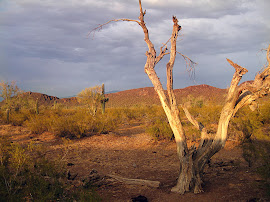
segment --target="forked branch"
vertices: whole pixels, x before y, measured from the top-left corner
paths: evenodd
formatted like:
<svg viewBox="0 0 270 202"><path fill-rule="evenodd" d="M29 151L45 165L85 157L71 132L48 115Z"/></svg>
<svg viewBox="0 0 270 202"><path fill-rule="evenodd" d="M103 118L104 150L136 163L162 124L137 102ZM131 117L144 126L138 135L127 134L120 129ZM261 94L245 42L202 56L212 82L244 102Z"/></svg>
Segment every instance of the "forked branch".
<svg viewBox="0 0 270 202"><path fill-rule="evenodd" d="M261 72L257 74L254 80L251 84L243 85L239 90L239 96L236 102L233 115L241 108L245 106L249 105L252 110L257 106L256 101L257 99L266 95L270 93L270 66L269 64L270 58L269 54L270 50L270 44L267 50L266 57L268 62L268 66Z"/></svg>

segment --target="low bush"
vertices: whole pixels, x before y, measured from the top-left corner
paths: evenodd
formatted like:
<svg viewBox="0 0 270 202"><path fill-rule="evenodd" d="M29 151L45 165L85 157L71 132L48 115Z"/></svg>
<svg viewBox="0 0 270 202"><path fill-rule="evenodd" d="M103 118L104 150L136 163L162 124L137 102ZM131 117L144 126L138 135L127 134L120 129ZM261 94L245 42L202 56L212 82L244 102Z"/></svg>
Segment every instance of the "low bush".
<svg viewBox="0 0 270 202"><path fill-rule="evenodd" d="M239 111L231 121L229 129L229 135L234 138L239 140L242 141L251 136L259 140L266 140L270 141L270 138L269 133L266 132L270 122L270 115L267 113L270 112L270 105L269 103L265 103L260 106L257 110L253 111L252 111L247 107L245 107ZM235 134L239 135L238 136L237 138Z"/></svg>
<svg viewBox="0 0 270 202"><path fill-rule="evenodd" d="M96 201L99 199L96 193L91 189L86 190L82 187L71 190L66 183L66 176L67 170L63 163L57 159L53 160L46 158L44 148L39 147L31 144L24 146L18 144L12 143L7 139L1 137L0 140L0 201L59 201L57 200L66 201L72 201L76 200L83 201Z"/></svg>
<svg viewBox="0 0 270 202"><path fill-rule="evenodd" d="M55 134L60 137L74 138L78 138L89 135L100 133L107 133L116 129L122 121L124 115L113 110L107 110L107 113L103 114L99 113L94 116L83 109L66 109L64 110L52 110L42 114L36 115L32 115L29 119L25 124L31 131L33 133L40 134L46 131L51 132Z"/></svg>
<svg viewBox="0 0 270 202"><path fill-rule="evenodd" d="M267 102L265 102L256 110L252 112L248 107L241 109L232 120L230 128L230 134L241 134L238 138L240 140L243 151L243 157L247 162L250 167L253 167L262 178L263 180L260 185L266 192L269 198L270 194L270 138L269 134L270 122L270 104Z"/></svg>
<svg viewBox="0 0 270 202"><path fill-rule="evenodd" d="M154 119L150 126L147 127L146 132L151 135L154 139L159 140L163 139L172 140L174 136L169 124L166 119L156 119L155 121Z"/></svg>
<svg viewBox="0 0 270 202"><path fill-rule="evenodd" d="M25 123L24 122L28 120L30 116L30 112L27 110L21 110L19 111L12 111L10 114L10 124L11 124L15 126L21 126Z"/></svg>
<svg viewBox="0 0 270 202"><path fill-rule="evenodd" d="M162 107L153 105L154 106L148 107L148 108L146 112L146 133L147 133L153 137L154 139L159 140L165 139L168 140L172 140L174 137L173 133L171 129L164 111Z"/></svg>
<svg viewBox="0 0 270 202"><path fill-rule="evenodd" d="M221 105L217 105L213 103L209 103L207 104L206 104L201 107L193 107L189 109L191 114L199 121L204 125L207 127L208 125L213 124L217 124L219 120L222 107Z"/></svg>
<svg viewBox="0 0 270 202"><path fill-rule="evenodd" d="M1 159L0 168L0 201L31 201L35 200L42 201L55 200L64 196L64 183L61 183L60 177L61 178L65 176L65 172L62 167L57 163L53 161L50 161L44 157L40 156L40 150L31 145L24 147L15 143L11 143L6 139L0 138L0 155Z"/></svg>
<svg viewBox="0 0 270 202"><path fill-rule="evenodd" d="M49 131L49 128L51 124L51 120L47 117L43 115L38 115L40 116L35 115L31 115L27 121L23 124L33 133L36 134L40 134L46 131Z"/></svg>
<svg viewBox="0 0 270 202"><path fill-rule="evenodd" d="M261 122L264 124L270 124L270 102L268 101L265 102L259 106L259 111L261 119Z"/></svg>

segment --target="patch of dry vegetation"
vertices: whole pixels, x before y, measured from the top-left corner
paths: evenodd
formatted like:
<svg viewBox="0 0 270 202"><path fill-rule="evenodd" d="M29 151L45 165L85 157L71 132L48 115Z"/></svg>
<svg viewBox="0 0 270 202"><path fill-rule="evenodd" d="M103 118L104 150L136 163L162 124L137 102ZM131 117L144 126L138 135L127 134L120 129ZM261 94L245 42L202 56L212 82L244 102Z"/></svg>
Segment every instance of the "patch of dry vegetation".
<svg viewBox="0 0 270 202"><path fill-rule="evenodd" d="M145 132L157 141L162 140L173 140L174 137L162 107L158 105L133 105L133 107L117 108L108 108L105 114L102 114L100 107L95 115L86 108L82 106L67 107L63 104L57 104L53 107L42 105L39 106L39 113L37 114L33 102L26 102L28 105L23 105L19 108L10 109L9 120L10 125L27 127L33 133L38 135L47 132L52 133L59 137L63 137L71 139L76 139L97 134L105 134L117 130L121 125L130 123L136 121L146 125ZM262 176L263 180L262 186L270 191L269 178L270 168L269 161L270 157L269 144L270 139L269 135L270 121L270 105L267 100L260 103L259 108L252 113L247 107L239 111L231 122L229 130L229 138L237 141L241 144L243 151L243 156L248 163ZM41 184L40 190L52 183L40 178L40 172L30 163L28 155L32 152L36 154L37 152L26 147L17 146L11 146L9 142L5 147L5 140L2 144L2 159L6 159L6 164L1 167L2 176L9 176L6 180L13 180L21 186L10 187L11 191L9 192L4 183L1 190L7 191L3 196L11 198L16 196L9 193L23 193L19 197L25 197L29 195L30 186L35 186L33 180ZM198 121L207 126L207 131L215 134L219 117L220 111L222 107L219 103L208 101L201 97L189 97L189 100L182 100L189 108L190 112ZM24 164L19 170L23 177L19 179L11 164L11 156L17 152L21 157L25 156ZM200 133L191 125L187 119L183 118L183 124L188 139L192 141L197 141L200 137ZM55 199L55 194L62 197L65 189L61 184L61 178L56 178L52 181L56 182L55 188L49 190L51 199ZM40 169L56 169L54 165L46 159L41 159L37 158L34 162L41 162ZM3 125L7 123L7 116L4 108L0 112L0 121ZM28 179L29 175L34 171L37 175ZM23 178L30 180L27 184L19 184L26 182ZM184 112L180 111L181 117L185 117ZM19 190L27 186L26 190ZM39 197L38 192L35 198ZM17 178L22 181L17 182ZM60 169L59 172L65 172ZM77 194L77 198L81 194Z"/></svg>
<svg viewBox="0 0 270 202"><path fill-rule="evenodd" d="M67 173L66 163L59 158L50 159L46 157L46 148L32 143L25 145L20 145L20 144L11 142L8 138L0 137L0 200L3 201L68 201L76 200L83 201L98 201L99 197L98 196L91 187L82 187L74 188L68 184L66 177Z"/></svg>

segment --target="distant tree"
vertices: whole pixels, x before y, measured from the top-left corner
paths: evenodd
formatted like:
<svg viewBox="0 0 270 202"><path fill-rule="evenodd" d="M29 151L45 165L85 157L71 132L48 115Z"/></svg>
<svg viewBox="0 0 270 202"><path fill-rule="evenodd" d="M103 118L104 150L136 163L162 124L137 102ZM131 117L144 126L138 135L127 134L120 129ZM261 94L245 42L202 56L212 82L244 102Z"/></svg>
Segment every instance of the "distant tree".
<svg viewBox="0 0 270 202"><path fill-rule="evenodd" d="M15 81L9 82L11 83L7 82L2 81L1 83L0 81L0 98L1 96L4 100L4 108L11 109L11 108L15 108L19 106L20 98L21 93L22 95L22 90L17 86Z"/></svg>
<svg viewBox="0 0 270 202"><path fill-rule="evenodd" d="M93 31L99 30L110 22L123 21L135 22L141 27L144 33L144 39L148 47L146 54L147 57L144 69L152 83L157 93L168 120L176 141L178 157L180 161L180 172L176 186L171 189L171 191L183 194L188 191L193 191L194 193L198 193L202 192L202 177L205 166L212 156L221 150L226 145L228 126L231 119L239 109L248 104L253 110L256 105L255 101L259 98L265 96L270 93L270 44L268 48L266 57L269 64L257 74L253 82L245 85L238 85L242 77L247 71L246 69L227 59L230 64L236 69L232 79L231 84L228 90L224 105L220 115L217 131L215 135L209 134L203 124L199 122L189 113L188 108L184 105L181 106L183 109L187 118L197 129L201 131L201 139L198 147L193 146L189 147L187 145L187 138L180 118L180 114L173 88L173 68L177 52L176 45L178 34L182 27L178 25L178 19L173 15L173 28L170 40L170 48L169 53L166 45L169 41L162 46L158 56L154 46L149 37L149 33L144 20L145 13L147 12L142 10L141 0L139 0L140 12L139 20L123 19L115 19L103 24L92 30ZM166 96L166 92L163 87L155 70L156 64L166 55L170 55L169 61L166 66L167 80L167 92L168 96ZM193 63L189 58L181 54L184 58L190 67L192 67Z"/></svg>
<svg viewBox="0 0 270 202"><path fill-rule="evenodd" d="M92 114L95 115L96 115L98 105L99 105L103 97L102 94L102 86L98 86L97 84L97 86L86 88L80 92L77 96L79 102L87 106Z"/></svg>

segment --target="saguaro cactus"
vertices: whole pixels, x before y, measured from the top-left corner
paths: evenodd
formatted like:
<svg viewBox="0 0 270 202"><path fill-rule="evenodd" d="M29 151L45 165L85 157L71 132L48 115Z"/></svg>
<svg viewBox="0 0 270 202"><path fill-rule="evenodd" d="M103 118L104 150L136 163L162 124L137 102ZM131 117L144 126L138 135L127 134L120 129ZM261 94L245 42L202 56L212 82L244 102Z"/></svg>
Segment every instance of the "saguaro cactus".
<svg viewBox="0 0 270 202"><path fill-rule="evenodd" d="M54 106L53 107L55 111L57 108L57 102L58 101L54 100Z"/></svg>
<svg viewBox="0 0 270 202"><path fill-rule="evenodd" d="M36 110L36 114L39 114L39 108L38 101L38 97L36 100L35 106Z"/></svg>
<svg viewBox="0 0 270 202"><path fill-rule="evenodd" d="M6 120L9 125L10 119L10 110L9 107L6 111Z"/></svg>
<svg viewBox="0 0 270 202"><path fill-rule="evenodd" d="M105 87L103 82L102 87L102 95L101 102L102 114L106 113L105 112L105 105L107 101L108 103L109 98L105 98Z"/></svg>

